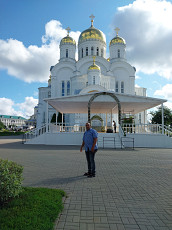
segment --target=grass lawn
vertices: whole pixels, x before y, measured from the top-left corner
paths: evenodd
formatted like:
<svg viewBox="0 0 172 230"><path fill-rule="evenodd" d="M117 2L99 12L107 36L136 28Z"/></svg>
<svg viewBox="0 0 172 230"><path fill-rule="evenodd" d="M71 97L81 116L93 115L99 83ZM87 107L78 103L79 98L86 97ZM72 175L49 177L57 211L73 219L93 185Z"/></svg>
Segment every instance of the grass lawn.
<svg viewBox="0 0 172 230"><path fill-rule="evenodd" d="M7 205L3 207L0 207L0 229L5 230L52 230L54 227L54 223L62 209L63 209L62 198L66 194L62 190L43 188L34 188L24 187L24 191L20 195L20 197L13 200Z"/></svg>

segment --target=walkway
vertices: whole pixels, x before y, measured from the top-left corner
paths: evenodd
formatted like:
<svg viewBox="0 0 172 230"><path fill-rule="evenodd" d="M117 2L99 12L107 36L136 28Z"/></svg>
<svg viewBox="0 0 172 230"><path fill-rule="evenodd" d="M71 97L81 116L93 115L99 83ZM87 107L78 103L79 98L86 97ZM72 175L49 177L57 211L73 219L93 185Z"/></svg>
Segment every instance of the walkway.
<svg viewBox="0 0 172 230"><path fill-rule="evenodd" d="M57 188L63 189L67 193L68 197L65 201L64 210L56 226L56 230L117 230L172 230L172 153L171 149L137 149L133 151L119 150L99 150L96 156L97 174L95 178L87 178L82 176L86 169L86 165L84 153L80 153L77 147L28 145L23 145L20 140L3 138L0 138L0 157L9 159L18 162L24 166L24 185L27 186Z"/></svg>

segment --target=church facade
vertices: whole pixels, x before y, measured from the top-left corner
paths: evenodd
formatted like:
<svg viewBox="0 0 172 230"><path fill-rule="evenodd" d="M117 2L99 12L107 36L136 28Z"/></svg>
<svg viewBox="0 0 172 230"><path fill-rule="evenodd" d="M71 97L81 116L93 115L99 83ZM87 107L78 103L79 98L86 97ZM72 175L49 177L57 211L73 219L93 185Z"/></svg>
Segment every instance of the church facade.
<svg viewBox="0 0 172 230"><path fill-rule="evenodd" d="M120 29L116 28L116 36L110 41L109 50L110 57L106 58L106 51L107 45L105 36L102 31L94 27L93 23L94 15L91 16L91 26L80 34L78 42L78 58L76 61L76 42L69 34L69 28L67 28L67 36L62 39L60 43L60 59L58 63L50 68L51 75L48 81L48 86L39 88L39 98L37 120L37 126L38 128L45 124L46 120L46 104L44 100L46 98L59 98L67 96L87 94L95 92L111 92L119 94L146 96L146 88L135 88L135 77L136 69L126 61L126 43L124 39L118 35ZM72 126L76 124L83 126L87 120L87 114L82 114L77 113L73 114L65 114L65 121L66 125ZM147 123L146 111L134 115L135 123ZM49 105L49 122L56 111ZM122 112L122 116L127 117L132 116L132 111L128 111L128 114ZM105 121L105 114L96 114L99 116ZM113 114L113 120L117 121L117 114ZM108 116L108 124L111 120L109 114Z"/></svg>

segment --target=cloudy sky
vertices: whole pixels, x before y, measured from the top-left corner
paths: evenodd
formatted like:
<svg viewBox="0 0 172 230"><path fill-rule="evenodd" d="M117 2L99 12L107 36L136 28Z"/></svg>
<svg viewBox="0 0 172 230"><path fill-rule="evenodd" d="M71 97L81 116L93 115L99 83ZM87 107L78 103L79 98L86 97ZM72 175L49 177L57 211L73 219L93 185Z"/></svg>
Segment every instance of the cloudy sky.
<svg viewBox="0 0 172 230"><path fill-rule="evenodd" d="M93 13L95 16L94 26L103 31L106 36L107 46L107 59L109 54L109 42L115 35L114 30L115 26L120 28L119 35L125 39L127 44L127 61L136 68L136 86L147 88L147 96L168 99L166 105L172 109L172 4L172 0L137 0L133 1L125 0L77 0L73 1L67 0L0 0L0 99L0 114L19 115L27 117L33 114L33 109L38 101L38 87L47 86L47 81L50 74L49 70L51 66L57 64L59 57L59 45L60 41L66 34L65 28L71 26L71 31L70 35L77 41L81 32L90 26L90 21L89 16Z"/></svg>

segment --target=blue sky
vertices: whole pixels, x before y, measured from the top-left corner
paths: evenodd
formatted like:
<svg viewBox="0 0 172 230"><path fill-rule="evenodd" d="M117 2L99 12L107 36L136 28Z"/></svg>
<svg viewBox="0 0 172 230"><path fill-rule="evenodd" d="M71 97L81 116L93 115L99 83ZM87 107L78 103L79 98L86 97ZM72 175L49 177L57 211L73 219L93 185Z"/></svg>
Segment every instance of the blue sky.
<svg viewBox="0 0 172 230"><path fill-rule="evenodd" d="M65 28L70 26L73 37L77 40L79 33L91 26L89 16L93 13L95 16L94 26L103 31L106 36L107 46L107 58L108 56L108 44L115 34L113 30L117 25L120 29L119 35L125 39L127 44L127 58L128 62L135 66L137 70L136 85L147 88L147 96L163 98L168 99L168 106L172 109L172 28L171 24L172 18L172 0L165 1L155 0L138 0L134 1L124 0L77 0L73 1L49 0L0 0L0 79L1 83L0 88L0 114L22 115L26 117L32 115L34 106L36 105L38 96L38 87L47 86L47 82L49 75L49 67L57 63L59 56L59 51L58 46L61 39L65 34Z"/></svg>

